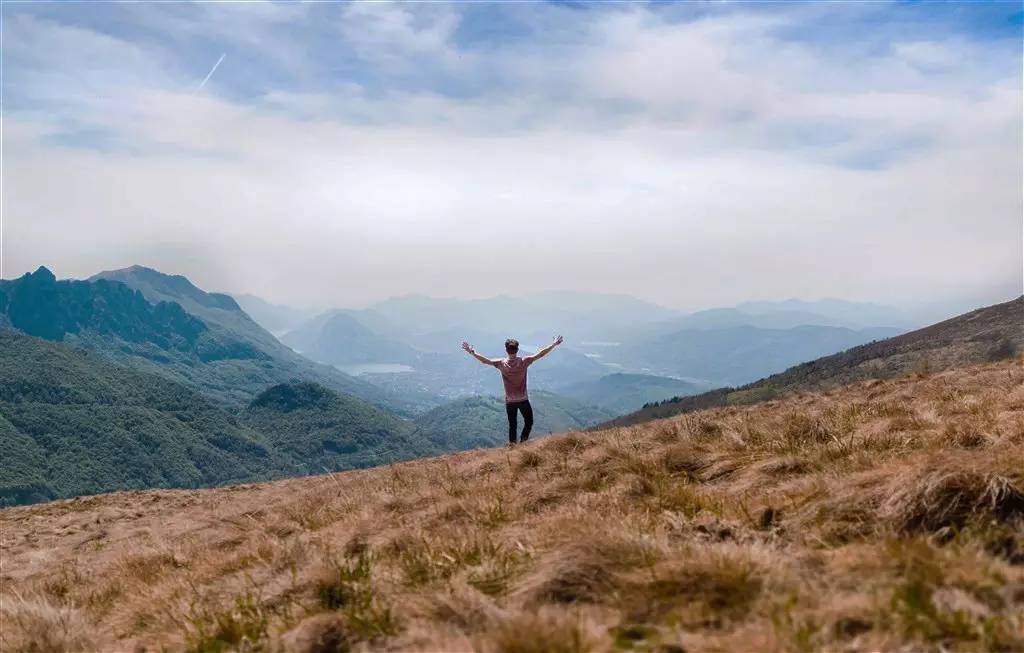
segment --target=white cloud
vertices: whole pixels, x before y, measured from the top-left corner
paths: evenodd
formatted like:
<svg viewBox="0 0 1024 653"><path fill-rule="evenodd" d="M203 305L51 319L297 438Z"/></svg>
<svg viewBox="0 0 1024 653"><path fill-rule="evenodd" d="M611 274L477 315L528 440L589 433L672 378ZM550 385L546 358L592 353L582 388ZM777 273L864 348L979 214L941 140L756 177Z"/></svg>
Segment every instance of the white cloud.
<svg viewBox="0 0 1024 653"><path fill-rule="evenodd" d="M963 40L908 40L874 56L853 58L781 39L775 32L800 16L735 13L679 23L642 8L589 14L550 41L511 42L489 52L456 44L461 17L452 6L353 4L335 18L345 45L366 65L362 76L244 96L192 94L167 63L167 52L88 30L30 18L18 60L39 73L10 90L40 105L5 115L5 276L48 264L60 274L84 276L100 269L140 262L188 275L207 287L236 289L304 303L356 303L404 292L474 296L562 287L629 292L673 304L698 305L761 297L841 295L894 301L991 285L1021 273L1020 62L985 61L983 46ZM274 48L296 49L292 64L331 57L307 48L291 29L303 19L273 6L236 27L280 37ZM101 148L58 140L68 118L117 139ZM419 71L423 78L412 89L378 81ZM458 96L445 90L451 75L475 90ZM94 94L101 72L111 72L113 81Z"/></svg>
<svg viewBox="0 0 1024 653"><path fill-rule="evenodd" d="M339 19L341 35L363 60L387 68L411 69L424 64L424 57L434 65L450 66L457 63L460 55L451 41L459 22L459 16L450 5L440 4L354 3L345 6Z"/></svg>

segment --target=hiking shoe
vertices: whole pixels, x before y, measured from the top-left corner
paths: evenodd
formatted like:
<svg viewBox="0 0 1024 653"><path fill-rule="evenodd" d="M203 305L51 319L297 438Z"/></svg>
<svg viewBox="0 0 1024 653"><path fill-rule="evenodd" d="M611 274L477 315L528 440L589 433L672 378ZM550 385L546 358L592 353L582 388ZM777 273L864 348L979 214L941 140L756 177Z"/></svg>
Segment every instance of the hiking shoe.
<svg viewBox="0 0 1024 653"><path fill-rule="evenodd" d="M517 444L513 442L509 442L506 446L507 449L514 449L516 445Z"/></svg>

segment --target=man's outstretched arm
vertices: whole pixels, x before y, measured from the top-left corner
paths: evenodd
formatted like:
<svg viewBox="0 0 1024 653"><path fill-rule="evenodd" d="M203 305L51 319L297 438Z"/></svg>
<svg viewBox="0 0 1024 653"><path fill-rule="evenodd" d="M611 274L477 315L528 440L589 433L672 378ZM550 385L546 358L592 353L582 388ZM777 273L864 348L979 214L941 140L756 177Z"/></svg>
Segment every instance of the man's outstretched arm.
<svg viewBox="0 0 1024 653"><path fill-rule="evenodd" d="M477 353L473 347L467 342L463 340L462 347L463 349L475 358L482 363L491 366L496 366L496 361L492 360Z"/></svg>
<svg viewBox="0 0 1024 653"><path fill-rule="evenodd" d="M555 337L551 344L541 349L531 356L525 357L528 362L532 362L545 356L553 350L557 346L563 342L563 337L560 335Z"/></svg>

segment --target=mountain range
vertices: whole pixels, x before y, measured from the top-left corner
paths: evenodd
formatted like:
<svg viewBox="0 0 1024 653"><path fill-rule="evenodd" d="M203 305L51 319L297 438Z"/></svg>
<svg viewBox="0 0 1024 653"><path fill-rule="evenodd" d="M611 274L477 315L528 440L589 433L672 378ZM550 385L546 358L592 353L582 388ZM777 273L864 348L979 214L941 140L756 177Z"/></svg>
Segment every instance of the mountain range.
<svg viewBox="0 0 1024 653"><path fill-rule="evenodd" d="M183 278L136 266L122 270L101 273L86 281L56 279L46 267L13 280L0 280L0 320L22 333L90 349L122 364L155 373L185 384L217 400L241 405L266 386L300 377L309 377L327 386L406 414L415 407L402 396L390 396L387 391L328 366L318 365L294 353L247 316L230 296L204 292Z"/></svg>
<svg viewBox="0 0 1024 653"><path fill-rule="evenodd" d="M880 379L915 373L924 373L1011 358L1024 352L1024 295L1014 300L979 309L909 333L855 347L794 366L784 371L743 386L719 388L705 393L676 397L611 420L608 425L629 425L710 407L749 403L771 399L791 391L805 391L831 387L865 379Z"/></svg>
<svg viewBox="0 0 1024 653"><path fill-rule="evenodd" d="M802 314L817 315L827 322L801 322L805 324L827 324L858 329L876 326L886 326L906 329L922 326L914 314L892 307L870 302L854 302L832 298L827 298L811 301L792 298L780 301L748 301L736 305L734 309L751 315L764 317L781 314Z"/></svg>
<svg viewBox="0 0 1024 653"><path fill-rule="evenodd" d="M469 334L493 356L500 355L501 337L490 322L464 329L452 323L480 311L521 311L553 321L560 310L578 309L571 323L590 322L586 333L601 336L629 326L600 303L637 311L635 341L579 341L580 350L565 346L531 370L537 434L586 428L637 408L622 424L700 405L743 402L829 381L895 373L925 359L939 366L1009 355L1021 349L1021 300L803 364L758 383L709 392L705 379L739 378L764 369L767 376L793 361L807 360L891 333L893 328L855 330L844 326L806 325L782 328L736 324L738 311L681 317L622 297L549 295L531 297L525 305L513 298L468 302L406 297L363 310L329 310L282 337L291 349L254 321L230 295L202 291L186 279L139 266L101 273L87 280L59 280L46 268L0 283L0 493L1 504L23 503L121 489L156 487L197 487L357 468L467 448L501 444L507 436L498 375L456 349L459 334ZM370 370L356 377L341 371L347 364L405 363L410 371ZM657 370L661 375L618 370L616 359ZM793 319L795 307L778 310L772 320ZM524 354L537 346L523 338Z"/></svg>
<svg viewBox="0 0 1024 653"><path fill-rule="evenodd" d="M853 346L899 334L899 329L884 327L856 330L843 327L804 325L785 329L748 326L733 326L717 328L685 329L628 344L609 350L605 356L606 361L637 367L647 373L703 379L715 384L731 384L748 382L787 368L794 364L846 349Z"/></svg>
<svg viewBox="0 0 1024 653"><path fill-rule="evenodd" d="M504 296L478 300L458 300L413 296L393 298L364 309L336 309L323 313L280 337L283 342L309 358L338 367L391 390L408 394L427 389L445 398L500 391L491 374L469 363L458 347L466 339L487 355L501 356L502 343L507 336L518 337L526 353L547 342L556 331L568 337L565 347L530 374L537 387L564 394L565 388L616 373L662 376L668 384L682 379L703 387L747 382L807 360L902 332L894 326L849 327L860 305L868 318L901 322L900 312L873 305L831 300L750 304L747 311L736 308L711 309L685 315L639 300L616 295L560 292L518 297ZM605 408L621 409L623 405L608 403Z"/></svg>
<svg viewBox="0 0 1024 653"><path fill-rule="evenodd" d="M196 487L263 480L372 466L449 451L501 444L506 437L503 406L494 397L472 397L435 408L410 422L353 396L341 394L311 381L296 381L268 387L239 410L164 376L113 362L101 353L0 328L0 478L0 506L119 490L161 487ZM583 428L614 415L573 399L537 392L533 398L539 417L536 427L537 434Z"/></svg>
<svg viewBox="0 0 1024 653"><path fill-rule="evenodd" d="M196 487L349 469L504 441L505 429L494 417L498 410L479 411L478 403L494 408L495 399L481 398L446 407L435 395L398 393L306 359L285 346L246 315L229 295L203 292L184 278L137 267L97 274L88 280L59 280L46 268L0 283L0 451L0 506L123 489L155 487ZM587 426L615 415L570 398L539 393L535 401L544 415L538 422L538 433Z"/></svg>
<svg viewBox="0 0 1024 653"><path fill-rule="evenodd" d="M430 393L436 395L436 405L448 399L477 394L495 394L502 392L500 380L492 371L466 356L459 346L464 338L479 343L494 357L501 357L504 338L476 329L451 328L440 332L405 333L380 313L364 311L334 310L320 315L281 337L281 341L308 358L354 373L396 394L415 396ZM553 390L572 383L597 378L608 371L603 366L571 347L562 347L558 353L531 370L531 384L537 388ZM534 346L524 344L524 353L528 353Z"/></svg>

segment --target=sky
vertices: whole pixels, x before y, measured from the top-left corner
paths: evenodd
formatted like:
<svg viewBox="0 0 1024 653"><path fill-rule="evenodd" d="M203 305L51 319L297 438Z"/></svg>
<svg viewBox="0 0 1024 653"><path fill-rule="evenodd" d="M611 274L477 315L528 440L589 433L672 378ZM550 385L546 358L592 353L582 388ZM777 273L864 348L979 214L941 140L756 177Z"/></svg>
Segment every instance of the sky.
<svg viewBox="0 0 1024 653"><path fill-rule="evenodd" d="M61 277L86 277L98 271L139 264L186 276L205 289L246 292L293 305L359 306L396 294L479 297L557 289L626 293L674 307L696 308L760 299L838 297L895 304L960 298L989 303L1020 295L1022 274L1022 16L1020 2L956 3L385 3L43 3L3 6L3 278L11 278L44 264Z"/></svg>

